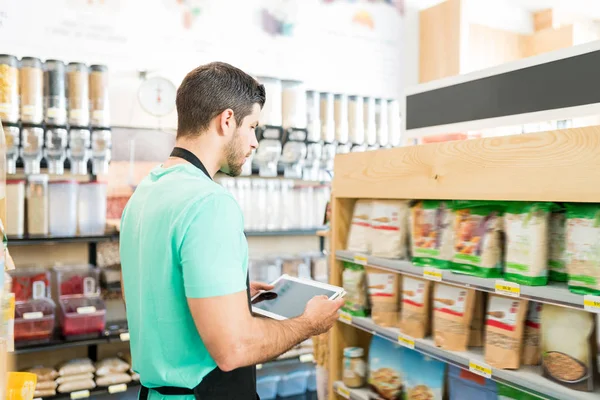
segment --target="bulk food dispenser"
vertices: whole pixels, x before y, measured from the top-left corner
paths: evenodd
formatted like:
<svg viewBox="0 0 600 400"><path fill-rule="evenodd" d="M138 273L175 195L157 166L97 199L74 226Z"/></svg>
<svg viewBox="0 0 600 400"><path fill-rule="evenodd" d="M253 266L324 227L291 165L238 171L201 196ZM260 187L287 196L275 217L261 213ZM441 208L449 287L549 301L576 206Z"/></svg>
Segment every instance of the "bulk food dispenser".
<svg viewBox="0 0 600 400"><path fill-rule="evenodd" d="M296 81L285 81L282 85L282 104L283 126L285 135L282 141L283 146L282 153L279 163L284 170L284 177L294 179L301 179L305 160L307 155L307 148L306 144L307 134L307 100L306 91L303 83Z"/></svg>
<svg viewBox="0 0 600 400"><path fill-rule="evenodd" d="M48 166L48 170L49 174L64 175L64 162L66 157L68 141L68 130L64 127L58 127L48 126L46 131L44 155Z"/></svg>
<svg viewBox="0 0 600 400"><path fill-rule="evenodd" d="M333 163L337 148L335 141L335 129L334 106L334 95L331 93L322 93L320 97L321 136L321 140L323 144L321 159L319 176L318 181L330 181L333 173Z"/></svg>
<svg viewBox="0 0 600 400"><path fill-rule="evenodd" d="M321 166L321 160L323 149L323 143L321 139L320 101L320 96L318 92L312 91L307 91L307 154L304 167L303 175L303 179L309 181L315 181L319 180L319 173Z"/></svg>
<svg viewBox="0 0 600 400"><path fill-rule="evenodd" d="M351 146L351 152L363 152L366 150L365 139L365 132L364 127L365 127L363 115L363 98L359 96L350 96L348 105L349 135Z"/></svg>
<svg viewBox="0 0 600 400"><path fill-rule="evenodd" d="M335 131L335 137L337 144L336 153L341 154L349 153L352 145L348 139L348 123L349 125L348 116L348 96L344 94L336 94L334 98L334 109Z"/></svg>
<svg viewBox="0 0 600 400"><path fill-rule="evenodd" d="M261 126L257 131L259 146L252 159L253 169L258 169L259 176L266 177L272 177L277 176L277 166L281 156L282 148L283 131L282 124L282 85L281 80L273 78L264 77L258 79L265 87L266 97L266 101L261 112ZM246 172L248 167L245 164Z"/></svg>
<svg viewBox="0 0 600 400"><path fill-rule="evenodd" d="M71 128L69 132L69 143L68 156L71 168L71 174L78 175L87 175L88 171L87 166L90 158L91 134L89 129L85 128Z"/></svg>
<svg viewBox="0 0 600 400"><path fill-rule="evenodd" d="M20 127L16 124L6 124L4 127L5 136L6 140L6 150L7 170L7 174L16 174L16 169L17 161L19 157L19 151L21 142L20 139Z"/></svg>
<svg viewBox="0 0 600 400"><path fill-rule="evenodd" d="M376 102L374 97L370 97L365 99L364 104L364 117L365 135L367 147L367 150L370 151L378 149L379 145L377 139L376 116Z"/></svg>
<svg viewBox="0 0 600 400"><path fill-rule="evenodd" d="M21 149L21 155L24 165L25 174L40 174L40 163L43 156L44 128L39 125L34 125L24 124L21 131L22 146Z"/></svg>

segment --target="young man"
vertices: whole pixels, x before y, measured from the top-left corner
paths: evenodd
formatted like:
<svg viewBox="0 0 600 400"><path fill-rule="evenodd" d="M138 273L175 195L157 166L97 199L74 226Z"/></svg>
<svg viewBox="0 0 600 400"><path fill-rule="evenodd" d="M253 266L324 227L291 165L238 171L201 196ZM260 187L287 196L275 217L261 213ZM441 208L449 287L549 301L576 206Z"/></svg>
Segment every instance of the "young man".
<svg viewBox="0 0 600 400"><path fill-rule="evenodd" d="M262 289L271 289L268 285L247 281L248 251L241 211L233 197L212 179L219 170L233 176L239 175L246 159L258 145L255 132L265 97L264 87L243 71L224 63L212 63L196 68L186 76L177 93L178 128L176 146L168 160L156 168L142 181L129 201L122 217L120 249L134 370L140 374L142 385L140 399L169 399L169 395L190 395L182 398L253 400L257 398L254 365L271 360L309 337L328 331L334 323L343 300L331 301L323 297L314 298L308 304L303 315L295 319L280 321L252 317L248 299Z"/></svg>

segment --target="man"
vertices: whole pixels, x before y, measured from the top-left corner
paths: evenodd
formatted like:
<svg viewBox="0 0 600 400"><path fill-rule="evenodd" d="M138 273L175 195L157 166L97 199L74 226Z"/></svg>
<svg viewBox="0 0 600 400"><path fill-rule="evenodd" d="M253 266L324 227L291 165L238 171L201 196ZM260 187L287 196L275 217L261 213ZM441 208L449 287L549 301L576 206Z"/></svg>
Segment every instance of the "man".
<svg viewBox="0 0 600 400"><path fill-rule="evenodd" d="M343 300L332 301L322 297L311 299L301 317L284 321L253 317L250 311L249 297L264 289L270 289L269 285L247 282L248 251L240 208L232 196L212 179L219 170L233 176L239 175L246 159L258 145L255 134L265 97L264 87L243 71L224 63L212 63L195 69L186 76L177 92L178 128L176 146L168 160L156 168L142 181L129 201L122 217L120 249L134 372L140 373L142 385L140 399L169 399L170 394L179 398L257 400L254 365L270 360L310 337L328 331L334 323Z"/></svg>

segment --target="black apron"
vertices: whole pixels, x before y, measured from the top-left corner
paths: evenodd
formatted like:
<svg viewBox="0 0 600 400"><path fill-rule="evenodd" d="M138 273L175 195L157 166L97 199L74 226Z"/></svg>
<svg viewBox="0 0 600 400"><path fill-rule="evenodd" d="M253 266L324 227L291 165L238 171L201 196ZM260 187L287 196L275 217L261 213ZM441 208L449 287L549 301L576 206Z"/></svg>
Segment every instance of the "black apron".
<svg viewBox="0 0 600 400"><path fill-rule="evenodd" d="M255 366L244 367L228 372L223 372L217 367L204 377L198 386L192 389L167 386L159 387L150 389L142 385L139 397L140 400L148 400L149 390L153 390L163 395L194 395L196 399L207 400L259 400L256 390L256 370ZM192 153L186 149L175 147L170 156L184 159L202 171L208 177L212 179L201 161ZM248 305L251 312L251 304L249 278L247 276L247 289Z"/></svg>

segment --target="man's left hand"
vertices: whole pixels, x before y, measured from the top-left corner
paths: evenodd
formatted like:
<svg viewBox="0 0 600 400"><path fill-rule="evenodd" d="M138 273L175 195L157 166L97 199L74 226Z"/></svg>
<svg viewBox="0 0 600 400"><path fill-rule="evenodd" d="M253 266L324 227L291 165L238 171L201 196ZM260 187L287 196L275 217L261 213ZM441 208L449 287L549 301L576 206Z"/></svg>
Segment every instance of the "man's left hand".
<svg viewBox="0 0 600 400"><path fill-rule="evenodd" d="M274 286L266 283L253 281L251 282L250 283L250 293L251 297L253 297L259 293L261 291L271 290L275 287Z"/></svg>

